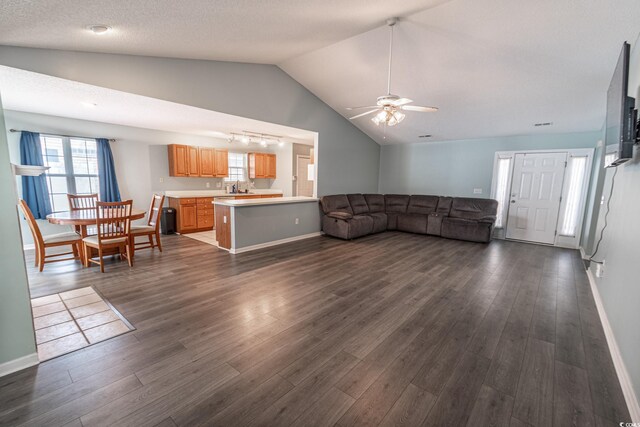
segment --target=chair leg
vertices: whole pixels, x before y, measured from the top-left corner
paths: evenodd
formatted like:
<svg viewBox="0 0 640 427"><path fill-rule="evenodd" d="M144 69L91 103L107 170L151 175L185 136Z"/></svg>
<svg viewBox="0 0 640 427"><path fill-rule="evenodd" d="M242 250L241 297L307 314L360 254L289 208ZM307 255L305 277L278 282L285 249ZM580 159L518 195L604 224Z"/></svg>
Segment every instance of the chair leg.
<svg viewBox="0 0 640 427"><path fill-rule="evenodd" d="M33 266L38 267L39 265L39 249L37 245L36 246L34 251L35 265Z"/></svg>
<svg viewBox="0 0 640 427"><path fill-rule="evenodd" d="M152 249L153 248L155 247L153 239L153 235L151 234L149 234L148 237L149 243Z"/></svg>
<svg viewBox="0 0 640 427"><path fill-rule="evenodd" d="M83 244L84 248L84 266L86 267L90 267L90 264L91 254L90 252L91 250L89 246L85 244Z"/></svg>
<svg viewBox="0 0 640 427"><path fill-rule="evenodd" d="M130 267L132 267L133 263L131 251L131 245L126 245L127 258L129 266Z"/></svg>
<svg viewBox="0 0 640 427"><path fill-rule="evenodd" d="M156 238L157 246L160 252L162 252L162 247L160 237L159 231L155 233Z"/></svg>
<svg viewBox="0 0 640 427"><path fill-rule="evenodd" d="M38 250L38 263L39 271L42 272L44 268L45 260L45 251L44 247L39 247Z"/></svg>
<svg viewBox="0 0 640 427"><path fill-rule="evenodd" d="M98 248L99 256L99 262L101 273L104 273L104 265L102 248L100 247Z"/></svg>

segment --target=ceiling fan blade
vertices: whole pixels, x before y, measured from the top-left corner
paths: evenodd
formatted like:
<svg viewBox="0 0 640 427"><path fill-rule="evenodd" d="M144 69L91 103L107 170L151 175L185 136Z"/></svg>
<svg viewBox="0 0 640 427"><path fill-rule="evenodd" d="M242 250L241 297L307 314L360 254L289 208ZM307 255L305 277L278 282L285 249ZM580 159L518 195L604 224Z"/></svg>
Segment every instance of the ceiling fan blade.
<svg viewBox="0 0 640 427"><path fill-rule="evenodd" d="M357 115L349 118L351 120L364 116L368 115L377 111L378 111L378 109L374 109Z"/></svg>
<svg viewBox="0 0 640 427"><path fill-rule="evenodd" d="M359 106L357 107L346 107L347 110L363 109L366 108L378 108L378 106Z"/></svg>
<svg viewBox="0 0 640 427"><path fill-rule="evenodd" d="M424 112L434 112L438 111L438 108L436 107L420 106L404 105L400 108L403 110L409 111Z"/></svg>
<svg viewBox="0 0 640 427"><path fill-rule="evenodd" d="M394 106L400 106L414 102L410 99L406 98L397 98L399 99L392 100L388 103Z"/></svg>

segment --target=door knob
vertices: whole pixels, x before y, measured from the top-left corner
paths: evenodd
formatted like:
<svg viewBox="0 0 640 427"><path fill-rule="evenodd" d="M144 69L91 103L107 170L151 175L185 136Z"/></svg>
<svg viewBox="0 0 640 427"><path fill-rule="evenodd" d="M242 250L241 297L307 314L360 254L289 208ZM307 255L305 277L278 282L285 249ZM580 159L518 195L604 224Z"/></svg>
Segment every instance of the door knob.
<svg viewBox="0 0 640 427"><path fill-rule="evenodd" d="M511 203L516 203L516 201L515 200L511 200Z"/></svg>

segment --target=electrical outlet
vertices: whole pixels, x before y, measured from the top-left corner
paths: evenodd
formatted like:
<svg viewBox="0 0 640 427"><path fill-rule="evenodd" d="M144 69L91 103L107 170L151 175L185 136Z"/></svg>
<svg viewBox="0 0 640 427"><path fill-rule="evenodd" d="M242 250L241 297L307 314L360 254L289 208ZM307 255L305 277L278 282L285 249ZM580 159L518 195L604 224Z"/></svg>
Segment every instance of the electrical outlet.
<svg viewBox="0 0 640 427"><path fill-rule="evenodd" d="M164 182L164 178L162 177L159 178L159 183L163 183Z"/></svg>
<svg viewBox="0 0 640 427"><path fill-rule="evenodd" d="M596 264L596 273L595 271L596 277L601 278L604 276L604 262L603 260L602 264Z"/></svg>
<svg viewBox="0 0 640 427"><path fill-rule="evenodd" d="M473 194L482 194L483 192L482 188L474 188L473 190Z"/></svg>
<svg viewBox="0 0 640 427"><path fill-rule="evenodd" d="M222 182L218 181L216 184L217 189L218 188L221 188L222 186Z"/></svg>
<svg viewBox="0 0 640 427"><path fill-rule="evenodd" d="M223 223L226 224L227 222L227 216L225 216L227 215L223 216Z"/></svg>
<svg viewBox="0 0 640 427"><path fill-rule="evenodd" d="M295 218L295 224L298 225L299 223L299 218Z"/></svg>
<svg viewBox="0 0 640 427"><path fill-rule="evenodd" d="M206 182L206 188L210 188L210 182Z"/></svg>

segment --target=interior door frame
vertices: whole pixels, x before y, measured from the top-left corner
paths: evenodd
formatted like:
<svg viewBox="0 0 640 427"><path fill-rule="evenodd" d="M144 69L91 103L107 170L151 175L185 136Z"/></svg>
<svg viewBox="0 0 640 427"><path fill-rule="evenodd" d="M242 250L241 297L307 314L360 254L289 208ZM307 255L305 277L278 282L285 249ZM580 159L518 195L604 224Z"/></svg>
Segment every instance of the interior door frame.
<svg viewBox="0 0 640 427"><path fill-rule="evenodd" d="M499 151L495 153L492 179L491 198L496 199L498 164L498 160L507 158L511 159L508 181L508 185L507 194L511 194L511 190L516 154L567 153L567 162L570 157L587 157L586 172L583 183L583 190L579 204L580 208L579 213L579 221L575 236L565 236L556 234L553 246L579 249L583 229L586 206L592 174L594 149L592 148L585 149L560 149L536 150ZM510 203L505 203L502 209L503 227L494 229L494 237L500 239L506 239L506 231L508 224L508 218ZM568 180L563 177L562 200L560 204L559 211L556 227L564 220L564 212L566 208L568 190Z"/></svg>
<svg viewBox="0 0 640 427"><path fill-rule="evenodd" d="M295 184L296 188L296 196L299 196L299 190L298 186L300 179L301 174L299 170L298 169L299 164L298 162L300 158L305 158L311 160L311 156L307 155L297 154L296 157L296 174L295 172L296 178ZM312 181L314 184L312 188L312 197L316 197L315 196L315 181ZM308 175L308 170L303 172L305 177L309 176ZM314 175L316 173L315 169L314 171Z"/></svg>

